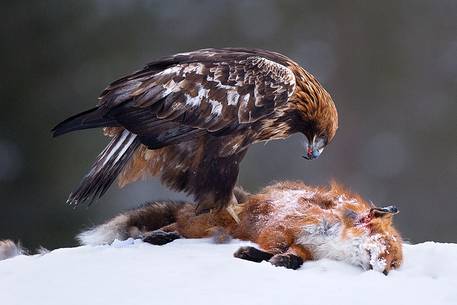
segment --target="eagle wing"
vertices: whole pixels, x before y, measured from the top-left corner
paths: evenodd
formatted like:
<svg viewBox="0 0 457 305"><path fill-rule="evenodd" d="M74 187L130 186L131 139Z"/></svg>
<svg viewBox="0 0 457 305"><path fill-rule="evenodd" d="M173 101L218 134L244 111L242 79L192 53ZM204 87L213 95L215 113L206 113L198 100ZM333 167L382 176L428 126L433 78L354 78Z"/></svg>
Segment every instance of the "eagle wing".
<svg viewBox="0 0 457 305"><path fill-rule="evenodd" d="M287 58L277 53L258 50L236 49L205 49L187 53L181 53L149 64L142 70L113 82L100 96L99 106L105 111L107 117L114 119L130 131L138 135L144 144L153 149L186 140L205 133L225 134L268 115L274 112L275 108L286 103L295 90L295 75L287 66Z"/></svg>

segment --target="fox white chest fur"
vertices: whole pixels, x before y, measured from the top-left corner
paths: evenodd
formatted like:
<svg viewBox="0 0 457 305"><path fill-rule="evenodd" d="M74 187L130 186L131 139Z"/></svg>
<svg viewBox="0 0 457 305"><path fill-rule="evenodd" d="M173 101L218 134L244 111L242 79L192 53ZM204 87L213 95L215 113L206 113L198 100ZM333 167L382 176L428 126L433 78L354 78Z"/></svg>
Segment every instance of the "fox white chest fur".
<svg viewBox="0 0 457 305"><path fill-rule="evenodd" d="M321 223L314 225L308 225L303 227L302 235L297 238L297 243L309 249L315 259L319 259L326 258L340 261L344 261L350 264L359 266L366 270L372 268L377 271L384 271L386 264L385 259L381 258L380 254L384 252L386 248L383 242L378 235L369 235L368 232L358 236L356 236L350 233L344 236L342 223L329 224L325 219Z"/></svg>

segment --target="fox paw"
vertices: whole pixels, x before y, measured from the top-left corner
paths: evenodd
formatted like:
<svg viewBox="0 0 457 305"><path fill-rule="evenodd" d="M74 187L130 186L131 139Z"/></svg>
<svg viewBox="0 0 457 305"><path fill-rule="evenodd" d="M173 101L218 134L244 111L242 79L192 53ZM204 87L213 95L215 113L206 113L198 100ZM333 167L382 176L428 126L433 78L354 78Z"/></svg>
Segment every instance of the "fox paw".
<svg viewBox="0 0 457 305"><path fill-rule="evenodd" d="M164 245L173 241L182 238L180 237L182 236L175 232L166 232L161 230L157 230L150 233L142 239L145 242L155 245Z"/></svg>
<svg viewBox="0 0 457 305"><path fill-rule="evenodd" d="M273 255L267 252L257 249L253 247L245 246L246 247L241 247L234 253L234 257L238 258L255 262L260 262L269 260Z"/></svg>
<svg viewBox="0 0 457 305"><path fill-rule="evenodd" d="M284 267L290 269L296 270L296 269L300 268L303 263L304 262L302 258L296 255L292 254L278 254L274 256L268 261L273 265L279 267Z"/></svg>

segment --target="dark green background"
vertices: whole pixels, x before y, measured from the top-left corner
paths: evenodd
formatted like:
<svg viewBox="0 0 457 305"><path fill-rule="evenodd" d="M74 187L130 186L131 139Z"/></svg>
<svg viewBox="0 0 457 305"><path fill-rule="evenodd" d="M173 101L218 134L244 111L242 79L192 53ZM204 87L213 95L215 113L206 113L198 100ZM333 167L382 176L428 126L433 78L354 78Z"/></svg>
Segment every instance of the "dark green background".
<svg viewBox="0 0 457 305"><path fill-rule="evenodd" d="M75 244L73 237L81 229L104 220L123 209L153 199L179 197L183 195L169 193L154 180L131 185L120 191L114 188L94 207L73 209L65 204L65 199L107 141L98 130L80 132L56 139L51 138L49 130L58 122L70 115L93 106L99 93L110 81L139 68L147 62L167 54L207 47L238 46L264 48L281 52L293 58L318 77L334 98L340 114L340 128L334 141L317 161L302 160L302 138L298 135L286 140L252 147L242 164L240 182L253 192L274 179L301 179L313 184L325 183L334 178L379 205L396 204L402 211L395 220L406 239L415 242L427 240L457 242L457 1L159 1L108 0L88 1L3 1L1 5L0 102L0 238L20 239L27 246L61 247Z"/></svg>

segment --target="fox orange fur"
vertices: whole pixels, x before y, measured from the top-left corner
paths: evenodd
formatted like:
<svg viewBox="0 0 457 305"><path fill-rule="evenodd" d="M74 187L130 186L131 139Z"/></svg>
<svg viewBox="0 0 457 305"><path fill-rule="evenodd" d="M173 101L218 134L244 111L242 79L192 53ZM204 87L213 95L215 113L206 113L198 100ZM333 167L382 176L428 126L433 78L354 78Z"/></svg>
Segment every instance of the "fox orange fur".
<svg viewBox="0 0 457 305"><path fill-rule="evenodd" d="M242 202L237 208L240 222L236 223L225 209L195 216L194 205L187 203L165 202L155 202L120 215L106 223L93 229L82 233L78 237L82 244L92 244L109 243L116 239L124 239L130 237L141 238L154 244L164 244L178 238L202 238L215 236L218 240L229 237L256 242L260 248L242 247L235 253L236 257L258 262L268 259L273 265L296 269L305 261L326 258L343 261L360 266L365 269L374 269L387 274L391 269L398 268L402 262L402 240L392 223L392 215L398 212L395 207L380 208L374 207L357 195L351 193L334 182L329 188L307 186L301 182L286 182L270 185L257 194L253 195L237 190L238 201Z"/></svg>

